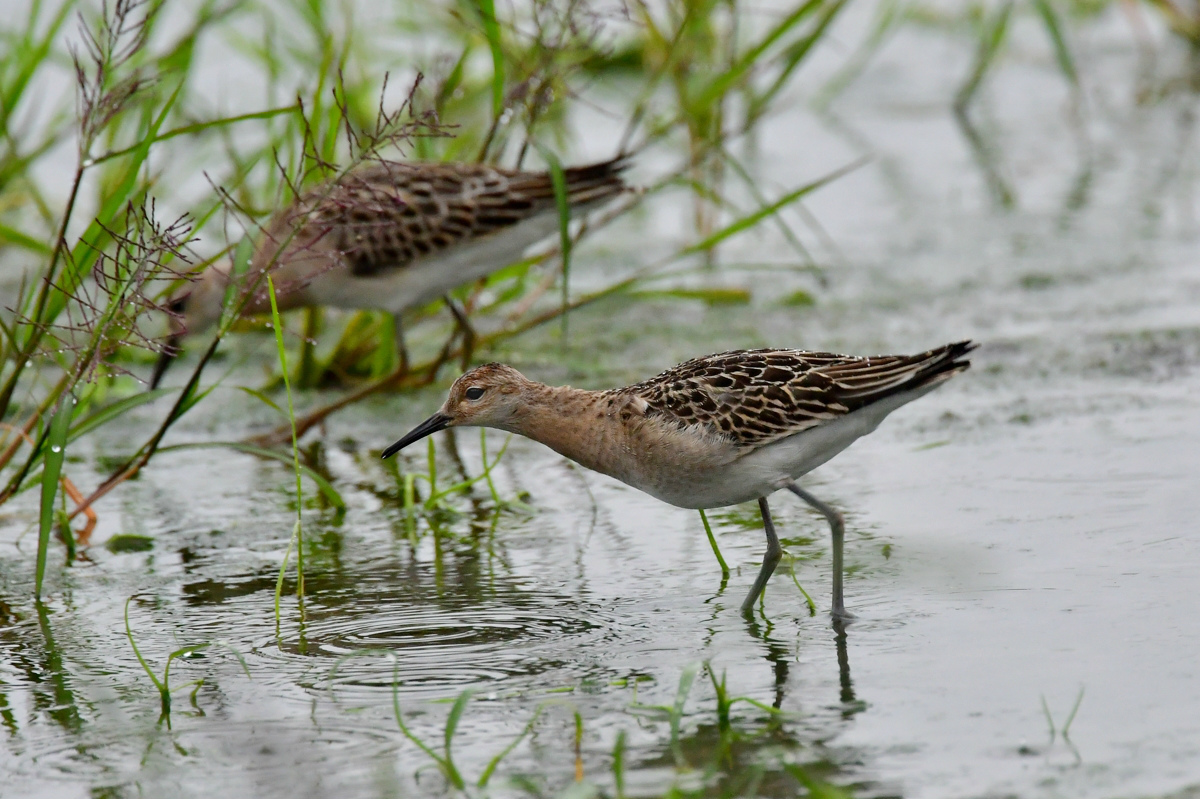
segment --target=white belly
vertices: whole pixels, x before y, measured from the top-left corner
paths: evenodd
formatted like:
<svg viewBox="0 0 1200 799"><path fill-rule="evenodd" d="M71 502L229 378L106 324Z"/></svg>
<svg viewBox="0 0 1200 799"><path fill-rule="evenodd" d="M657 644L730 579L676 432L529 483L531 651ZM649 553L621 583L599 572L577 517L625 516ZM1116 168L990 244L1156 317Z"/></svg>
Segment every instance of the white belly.
<svg viewBox="0 0 1200 799"><path fill-rule="evenodd" d="M407 266L388 270L379 275L355 276L342 269L326 271L316 275L306 291L315 303L342 308L387 310L392 313L400 313L432 302L453 289L481 278L520 259L531 245L546 238L558 229L558 214L546 212L499 232L420 259Z"/></svg>

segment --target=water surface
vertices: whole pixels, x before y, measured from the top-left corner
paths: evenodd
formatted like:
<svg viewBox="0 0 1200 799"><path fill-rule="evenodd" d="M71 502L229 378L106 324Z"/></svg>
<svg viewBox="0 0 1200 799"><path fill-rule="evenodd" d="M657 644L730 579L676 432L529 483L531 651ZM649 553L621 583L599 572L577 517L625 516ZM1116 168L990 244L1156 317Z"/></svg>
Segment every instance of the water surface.
<svg viewBox="0 0 1200 799"><path fill-rule="evenodd" d="M713 513L719 543L734 572L724 586L696 514L669 507L524 440L513 440L495 474L499 496L528 504L500 512L481 483L413 547L396 474L377 452L438 405L443 390L374 399L332 418L311 454L348 502L344 515L305 499L306 612L285 595L280 630L273 619L274 585L296 513L288 467L221 450L174 451L99 504L100 525L82 563L52 571L46 606L31 605L34 498L11 503L0 522L0 760L8 796L384 796L440 794L446 784L393 720L393 683L410 730L438 747L453 697L476 691L453 742L456 762L471 779L540 711L539 721L491 782L498 795L562 794L578 776L612 795L611 747L624 731L628 796L659 795L671 787L739 792L790 797L798 788L782 764L795 764L860 796L1187 796L1200 789L1200 637L1195 634L1200 468L1200 276L1195 267L1193 97L1134 103L1134 52L1118 19L1088 27L1079 45L1091 99L1076 128L1063 82L1041 45L1019 46L991 82L979 115L1018 205L999 208L947 106L971 56L970 42L941 31L904 27L825 116L807 110L805 91L751 143L766 194L779 194L865 152L873 161L807 203L826 239L797 223L824 268L821 285L774 232L744 237L722 252L731 268L693 280L750 287L754 305L725 307L656 300L602 302L573 313L565 346L554 329L537 330L493 354L544 380L601 388L643 378L681 359L723 348L771 345L863 352L911 351L970 336L983 342L972 371L909 407L804 482L847 514L848 604L858 618L843 631L830 626L828 536L822 519L782 493L772 503L795 573L819 609L811 617L784 561L753 623L737 613L765 546L753 505ZM578 287L621 273L682 229L676 195L593 242ZM250 677L222 646L172 666L172 682L205 679L193 702L178 692L169 726L124 634L122 611L129 596L131 628L152 665L187 643L220 642L244 654ZM173 441L232 439L276 423L264 406L231 387L173 432ZM784 712L734 705L735 740L722 751L713 686L703 670L688 695L675 748L666 716L641 708L674 702L681 676L702 662L738 695ZM68 465L73 480L89 486L163 408L149 407L124 430L106 429ZM477 432L437 437L441 474L481 472ZM147 551L112 551L104 542L132 534L153 540ZM817 296L813 307L786 306L777 299L800 288ZM420 447L400 461L406 472L426 468ZM243 341L241 352L270 357L265 341ZM248 354L242 382L256 385L258 363ZM869 19L861 10L845 22L845 37ZM584 730L577 764L575 713ZM1060 730L1079 700L1067 739Z"/></svg>

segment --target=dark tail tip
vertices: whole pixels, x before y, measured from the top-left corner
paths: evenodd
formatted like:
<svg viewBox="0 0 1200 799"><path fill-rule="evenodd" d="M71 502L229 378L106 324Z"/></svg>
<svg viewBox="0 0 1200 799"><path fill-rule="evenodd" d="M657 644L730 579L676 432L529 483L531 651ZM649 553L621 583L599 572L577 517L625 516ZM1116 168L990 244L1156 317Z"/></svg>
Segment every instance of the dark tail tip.
<svg viewBox="0 0 1200 799"><path fill-rule="evenodd" d="M567 189L573 203L586 204L601 201L615 196L629 189L620 174L631 165L630 158L624 154L609 160L581 166L567 168L564 172Z"/></svg>
<svg viewBox="0 0 1200 799"><path fill-rule="evenodd" d="M946 359L951 362L957 367L965 368L969 368L970 364L970 360L964 360L965 355L978 348L978 343L968 339L957 342L947 345L943 348L946 352Z"/></svg>
<svg viewBox="0 0 1200 799"><path fill-rule="evenodd" d="M980 345L972 340L961 340L930 351L923 356L926 363L918 379L922 382L946 373L957 373L970 369L971 363L965 356Z"/></svg>

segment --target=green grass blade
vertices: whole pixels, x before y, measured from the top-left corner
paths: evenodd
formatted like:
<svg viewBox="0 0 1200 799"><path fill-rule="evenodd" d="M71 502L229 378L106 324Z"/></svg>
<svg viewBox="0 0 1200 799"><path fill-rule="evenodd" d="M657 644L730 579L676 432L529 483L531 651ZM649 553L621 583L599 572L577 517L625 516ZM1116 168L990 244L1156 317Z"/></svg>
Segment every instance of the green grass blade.
<svg viewBox="0 0 1200 799"><path fill-rule="evenodd" d="M1032 0L1035 9L1041 18L1053 45L1056 59L1060 69L1071 84L1078 88L1079 80L1073 57L1067 44L1059 18L1049 0Z"/></svg>
<svg viewBox="0 0 1200 799"><path fill-rule="evenodd" d="M268 407L274 410L280 414L286 417L287 413L276 403L261 391L245 386L238 386L237 388L252 397L258 400Z"/></svg>
<svg viewBox="0 0 1200 799"><path fill-rule="evenodd" d="M426 508L433 508L446 496L465 491L482 480L491 480L491 472L503 457L511 440L511 435L498 452L495 459L488 463L485 458L483 473L474 477L470 477L430 495L429 499L425 503ZM493 499L499 504L528 507L518 501L504 502L495 491L494 483L490 483L489 487L492 492ZM411 477L421 477L419 474Z"/></svg>
<svg viewBox="0 0 1200 799"><path fill-rule="evenodd" d="M865 157L854 162L791 192L770 205L763 207L737 220L699 242L684 249L679 255L683 256L708 250L725 240L752 227L765 218L776 213L781 209L812 192L853 171L866 162Z"/></svg>
<svg viewBox="0 0 1200 799"><path fill-rule="evenodd" d="M480 426L480 445L481 457L484 469L484 474L491 498L495 505L499 506L503 504L498 492L491 474L493 467L502 458L511 438L507 439L502 447L495 460L489 463L488 456L486 434L486 428Z"/></svg>
<svg viewBox="0 0 1200 799"><path fill-rule="evenodd" d="M721 568L723 578L729 578L730 571L719 549L718 545L711 527L704 510L700 508L699 513L701 519L710 544Z"/></svg>
<svg viewBox="0 0 1200 799"><path fill-rule="evenodd" d="M816 612L816 605L812 598L799 581L795 573L795 564L796 558L789 554L790 564L790 573L794 583L805 599L809 611L810 617L815 616Z"/></svg>
<svg viewBox="0 0 1200 799"><path fill-rule="evenodd" d="M501 33L495 11L494 0L479 0L479 8L482 16L484 29L492 58L493 71L492 82L492 112L494 120L499 120L504 110L505 60L502 48Z"/></svg>
<svg viewBox="0 0 1200 799"><path fill-rule="evenodd" d="M99 427L121 416L134 408L152 401L163 395L173 392L177 389L166 388L141 393L117 402L105 407L73 426L67 434L66 445ZM17 492L23 492L42 479L45 473L43 464L43 472L33 474L22 483ZM46 453L42 452L30 462L30 470L35 469L39 460ZM76 411L82 407L77 405Z"/></svg>
<svg viewBox="0 0 1200 799"><path fill-rule="evenodd" d="M624 730L620 730L617 734L612 753L612 769L616 792L616 799L625 799L625 768L624 759L626 747L626 734Z"/></svg>
<svg viewBox="0 0 1200 799"><path fill-rule="evenodd" d="M674 703L670 710L670 743L678 766L682 767L686 765L679 739L680 729L684 706L699 669L699 664L692 664L683 669Z"/></svg>
<svg viewBox="0 0 1200 799"><path fill-rule="evenodd" d="M212 393L220 384L219 381L212 384L203 390L199 390L198 382L191 383L186 396L179 403L176 418L180 417Z"/></svg>
<svg viewBox="0 0 1200 799"><path fill-rule="evenodd" d="M162 682L168 692L170 691L169 674L171 663L176 659L195 652L202 651L210 647L211 643L201 643L186 646L169 653L165 667Z"/></svg>
<svg viewBox="0 0 1200 799"><path fill-rule="evenodd" d="M292 549L295 544L300 531L300 523L298 519L294 525L292 534L289 538L288 546L281 561L277 577L274 595L274 613L276 638L280 636L281 621L280 602L281 604L282 589Z"/></svg>
<svg viewBox="0 0 1200 799"><path fill-rule="evenodd" d="M438 115L442 116L448 102L455 96L455 92L462 86L464 76L465 66L472 51L471 46L467 44L439 87L433 105ZM417 142L419 146L428 140L424 137L418 137Z"/></svg>
<svg viewBox="0 0 1200 799"><path fill-rule="evenodd" d="M403 735L439 765L448 778L451 770L449 764L418 737L408 729L403 720L399 699L398 687L399 683L398 668L398 660L393 655L393 674L392 695L394 716ZM461 789L466 786L460 784L455 786Z"/></svg>
<svg viewBox="0 0 1200 799"><path fill-rule="evenodd" d="M72 427L68 435L67 442L69 443L121 416L135 408L153 401L160 397L178 391L174 388L163 388L155 390L143 392L106 406L95 412Z"/></svg>
<svg viewBox="0 0 1200 799"><path fill-rule="evenodd" d="M172 451L192 449L221 448L230 449L259 457L271 459L290 465L295 464L292 454L264 448L241 442L200 442L174 445L158 448L159 453ZM320 491L332 505L339 509L346 508L345 501L337 490L327 479L304 464L299 464L300 472L314 482Z"/></svg>
<svg viewBox="0 0 1200 799"><path fill-rule="evenodd" d="M699 670L699 665L693 663L686 667L683 671L681 675L674 703L671 709L671 716L677 720L682 718L683 710L687 697L689 694L695 678ZM672 724L677 727L677 721ZM675 732L676 736L678 731L676 728Z"/></svg>
<svg viewBox="0 0 1200 799"><path fill-rule="evenodd" d="M137 646L131 630L129 619L128 610L129 605L133 598L132 596L127 599L124 608L124 624L127 638L134 652L136 658L145 672L161 695L165 692L165 686L159 680L148 665Z"/></svg>
<svg viewBox="0 0 1200 799"><path fill-rule="evenodd" d="M710 663L706 663L706 670L709 675L716 699L717 707L718 728L724 735L730 728L730 709L732 705L728 693L726 672L723 670L721 680L716 679L715 672Z"/></svg>
<svg viewBox="0 0 1200 799"><path fill-rule="evenodd" d="M710 106L721 98L751 70L759 62L766 50L782 38L790 30L821 5L824 0L808 0L798 7L764 36L762 40L741 56L737 62L715 79L688 103L697 108L705 108Z"/></svg>
<svg viewBox="0 0 1200 799"><path fill-rule="evenodd" d="M1014 5L1014 0L1007 0L990 19L984 19L977 51L971 74L956 95L955 105L960 108L965 108L971 101L998 54L1006 37Z"/></svg>
<svg viewBox="0 0 1200 799"><path fill-rule="evenodd" d="M302 597L304 593L304 574L303 565L302 516L303 497L297 433L292 395L286 357L286 351L283 339L282 324L278 309L275 289L271 275L267 275L267 281L273 327L287 402L287 413L291 427L292 455L296 484L297 516L295 532L297 538L297 567L298 571L297 594Z"/></svg>
<svg viewBox="0 0 1200 799"><path fill-rule="evenodd" d="M1049 728L1051 741L1055 740L1057 733L1057 729L1044 695L1044 694L1040 696L1042 709Z"/></svg>
<svg viewBox="0 0 1200 799"><path fill-rule="evenodd" d="M220 331L226 330L238 316L239 309L236 301L239 290L248 271L255 247L253 234L246 234L238 243L234 249L232 260L231 278L228 282L222 304L222 316L219 326Z"/></svg>
<svg viewBox="0 0 1200 799"><path fill-rule="evenodd" d="M784 64L769 88L760 95L754 98L747 118L752 120L757 119L784 88L793 73L805 59L815 45L825 38L825 32L837 15L846 4L846 0L838 0L828 6L811 30L804 36L789 47L784 58Z"/></svg>
<svg viewBox="0 0 1200 799"><path fill-rule="evenodd" d="M57 493L70 423L75 407L74 398L65 393L60 401L59 407L51 421L45 441L45 463L41 480L41 501L39 521L39 533L35 572L35 596L40 599L45 571L54 513L54 504Z"/></svg>
<svg viewBox="0 0 1200 799"><path fill-rule="evenodd" d="M562 285L561 298L563 311L561 317L563 338L565 342L568 330L569 282L571 257L570 214L570 204L564 171L561 162L555 154L546 148L538 147L539 151L548 165L558 213L560 244L562 264Z"/></svg>
<svg viewBox="0 0 1200 799"><path fill-rule="evenodd" d="M1061 734L1064 739L1069 739L1069 732L1072 724L1080 708L1086 688L1082 685L1075 701L1062 727Z"/></svg>
<svg viewBox="0 0 1200 799"><path fill-rule="evenodd" d="M752 697L743 696L733 698L729 702L731 707L739 703L745 703L757 708L767 714L781 717L789 715L789 712L774 707Z"/></svg>
<svg viewBox="0 0 1200 799"><path fill-rule="evenodd" d="M490 761L477 782L478 787L485 787L498 766L532 731L540 715L543 708L539 705L530 721L523 729L521 733L517 736L500 752Z"/></svg>
<svg viewBox="0 0 1200 799"><path fill-rule="evenodd" d="M8 121L33 76L45 63L53 42L57 40L59 31L75 6L71 0L64 0L39 41L35 36L39 14L35 11L29 14L23 40L6 52L4 58L12 68L13 78L0 88L4 92L0 104L0 130L8 131Z"/></svg>
<svg viewBox="0 0 1200 799"><path fill-rule="evenodd" d="M427 470L430 487L430 493L431 499L437 493L437 481L438 477L437 473L436 448L432 437L427 439Z"/></svg>
<svg viewBox="0 0 1200 799"><path fill-rule="evenodd" d="M462 716L473 694L472 689L466 689L458 696L449 714L444 731L444 749L446 761L450 761L452 740Z"/></svg>
<svg viewBox="0 0 1200 799"><path fill-rule="evenodd" d="M52 248L44 242L34 238L14 228L0 223L0 244L6 244L20 247L42 256L49 256L52 252Z"/></svg>
<svg viewBox="0 0 1200 799"><path fill-rule="evenodd" d="M293 113L299 110L298 104L291 105L191 124L172 129L160 134L156 134L150 143L155 144L180 136L199 134L212 129L245 121L270 119L277 116ZM108 152L96 157L92 163L99 164L132 153L140 147L140 143L122 149Z"/></svg>

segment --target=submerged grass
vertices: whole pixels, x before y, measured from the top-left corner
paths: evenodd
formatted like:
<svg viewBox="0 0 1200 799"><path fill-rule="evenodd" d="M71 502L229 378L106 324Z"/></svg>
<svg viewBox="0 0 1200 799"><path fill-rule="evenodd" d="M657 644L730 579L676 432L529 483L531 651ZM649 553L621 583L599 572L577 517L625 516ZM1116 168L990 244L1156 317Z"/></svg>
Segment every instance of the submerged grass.
<svg viewBox="0 0 1200 799"><path fill-rule="evenodd" d="M1085 688L1081 686L1076 698L1061 727L1057 728L1044 695L1041 698L1041 705L1049 728L1051 744L1059 734L1066 741L1070 742L1070 729L1081 706L1084 696Z"/></svg>
<svg viewBox="0 0 1200 799"><path fill-rule="evenodd" d="M168 654L161 677L157 676L145 659L135 641L129 619L129 605L135 597L130 596L124 604L124 625L126 637L135 656L145 673L159 693L161 705L159 721L170 724L171 696L174 691L191 687L193 705L197 693L204 683L203 677L170 687L170 667L176 659L186 658L214 646L223 647L233 654L240 664L248 679L252 679L247 663L241 653L224 642L206 642L185 646L175 650Z"/></svg>
<svg viewBox="0 0 1200 799"><path fill-rule="evenodd" d="M420 735L402 712L399 656L386 651L365 649L342 655L328 675L331 687L340 666L353 658L387 656L393 663L390 692L393 717L402 736L416 747L454 790L480 796L490 796L501 766L537 731L538 725L556 707L568 712L570 733L573 783L568 789L514 766L503 778L509 788L517 788L532 796L627 796L628 776L642 767L651 768L661 786L664 767L671 776L666 786L648 792L643 782L636 795L671 797L728 797L756 794L751 788L770 775L780 791L779 779L794 785L791 793L769 793L773 795L807 795L829 799L845 799L850 793L816 776L820 772L797 760L804 747L780 745L790 741L781 726L800 717L748 696L733 695L724 672L719 677L710 663L692 663L681 671L671 704L648 705L637 702L637 680L629 682L634 698L625 711L643 735L654 731L656 721L665 722L669 732L661 745L668 759L631 760L628 731L618 727L610 751L596 759L584 744L593 737L587 712L560 695L570 688L548 688L537 692L550 697L535 704L521 730L490 756L477 778L469 779L455 758L468 706L476 693L472 688L425 704L451 706L443 722L428 724L430 732ZM707 674L713 690L711 711L706 704L690 712L686 709L701 671ZM774 742L766 758L755 754L754 744L765 739ZM538 732L542 749L555 738ZM736 712L741 704L757 711L749 716ZM414 779L427 767L421 765L413 770ZM812 762L821 767L825 761L818 756Z"/></svg>
<svg viewBox="0 0 1200 799"><path fill-rule="evenodd" d="M447 719L442 737L442 752L438 753L410 730L404 721L399 699L398 664L394 675L392 696L394 717L403 735L429 757L436 765L450 785L461 791L468 787L467 781L454 761L452 751L454 738L460 721L474 692L468 689L459 694L454 701ZM485 788L504 759L533 731L542 711L539 705L521 732L492 758L473 784L476 788Z"/></svg>

